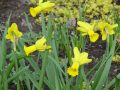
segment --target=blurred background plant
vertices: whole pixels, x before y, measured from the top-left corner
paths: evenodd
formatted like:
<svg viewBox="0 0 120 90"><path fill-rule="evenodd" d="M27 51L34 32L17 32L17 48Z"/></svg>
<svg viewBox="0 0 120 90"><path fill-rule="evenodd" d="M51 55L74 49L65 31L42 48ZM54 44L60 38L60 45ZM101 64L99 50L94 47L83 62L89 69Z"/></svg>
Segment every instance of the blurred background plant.
<svg viewBox="0 0 120 90"><path fill-rule="evenodd" d="M87 21L96 20L97 20L101 19L110 23L114 23L115 16L114 18L114 16L116 12L119 16L119 13L118 13L120 9L118 8L120 7L115 0L87 0L86 3L86 7L85 5L86 10L85 11L85 16Z"/></svg>
<svg viewBox="0 0 120 90"><path fill-rule="evenodd" d="M72 20L75 19L79 19L79 15L81 15L80 11L81 9L79 8L84 8L85 20L90 22L94 20L99 20L101 19L110 23L114 23L115 16L114 18L115 13L117 13L119 17L120 20L120 7L118 3L117 4L117 0L50 0L50 1L55 3L56 5L54 9L53 8L53 12L55 16L55 18L54 18L56 22L62 22L60 23L66 22L72 19ZM37 0L30 0L31 3L35 4L39 1ZM40 18L37 18L36 22L37 20L37 22L41 22Z"/></svg>

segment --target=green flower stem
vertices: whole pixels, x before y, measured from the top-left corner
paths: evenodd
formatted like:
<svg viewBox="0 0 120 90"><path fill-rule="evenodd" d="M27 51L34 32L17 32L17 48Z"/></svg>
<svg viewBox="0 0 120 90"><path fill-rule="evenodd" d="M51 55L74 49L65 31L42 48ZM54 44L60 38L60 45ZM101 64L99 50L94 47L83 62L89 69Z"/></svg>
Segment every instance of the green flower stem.
<svg viewBox="0 0 120 90"><path fill-rule="evenodd" d="M13 50L14 56L13 54L14 58L14 60L12 60L12 61L8 67L6 73L7 78L9 76L12 69L16 63L17 58L15 56L16 55L14 51Z"/></svg>
<svg viewBox="0 0 120 90"><path fill-rule="evenodd" d="M15 48L14 46L15 50L13 51L14 55L14 60L12 61L16 61L15 62L16 71L18 71L18 61L16 55L17 54L16 51L16 42L15 44ZM18 78L17 81L17 90L20 90L20 83Z"/></svg>
<svg viewBox="0 0 120 90"><path fill-rule="evenodd" d="M13 61L8 65L6 72L6 76L8 77L10 75L11 71L15 64L15 60L11 60ZM19 60L26 57L24 56L20 56L22 57L17 57L17 60Z"/></svg>
<svg viewBox="0 0 120 90"><path fill-rule="evenodd" d="M81 72L84 82L85 80L86 86L86 90L89 90L89 84L87 79L86 74L84 70L84 65L82 65L81 68Z"/></svg>
<svg viewBox="0 0 120 90"><path fill-rule="evenodd" d="M16 44L17 43L13 42L13 50L16 51Z"/></svg>
<svg viewBox="0 0 120 90"><path fill-rule="evenodd" d="M14 60L12 60L12 61L8 67L6 73L6 77L8 77L9 76L11 71L15 64L16 70L17 72L18 70L18 63L16 55L16 51L13 51L13 54ZM20 83L18 79L17 82L18 83L17 86L17 90L20 90Z"/></svg>
<svg viewBox="0 0 120 90"><path fill-rule="evenodd" d="M14 51L16 51L16 42L17 42L15 34L13 34L14 36L13 48Z"/></svg>
<svg viewBox="0 0 120 90"><path fill-rule="evenodd" d="M47 63L47 53L48 52L44 53L43 63L42 64L42 68L40 73L40 77L38 86L38 90L42 90L42 86L44 78L44 75Z"/></svg>
<svg viewBox="0 0 120 90"><path fill-rule="evenodd" d="M8 83L6 75L6 73L7 72L3 71L3 82L2 80L4 87L3 85L3 89L2 89L0 89L1 90L5 89L3 90L8 90Z"/></svg>
<svg viewBox="0 0 120 90"><path fill-rule="evenodd" d="M109 36L107 34L106 46L106 51L107 55L108 55L110 47L109 49Z"/></svg>

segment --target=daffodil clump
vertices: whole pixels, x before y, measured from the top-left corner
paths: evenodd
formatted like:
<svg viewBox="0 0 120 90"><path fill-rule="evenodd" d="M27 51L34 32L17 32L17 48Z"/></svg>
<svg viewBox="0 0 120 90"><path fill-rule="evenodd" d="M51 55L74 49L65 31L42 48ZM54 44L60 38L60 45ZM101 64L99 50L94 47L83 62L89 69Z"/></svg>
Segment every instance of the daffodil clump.
<svg viewBox="0 0 120 90"><path fill-rule="evenodd" d="M72 76L74 77L78 75L79 73L79 68L80 66L91 62L93 60L88 58L88 53L84 52L80 53L78 48L76 47L75 46L73 50L74 54L74 57L72 59L72 65L67 69L67 73Z"/></svg>
<svg viewBox="0 0 120 90"><path fill-rule="evenodd" d="M114 28L115 28L119 25L117 24L110 24L104 21L100 21L92 23L82 22L83 21L78 21L77 23L78 25L77 30L81 32L82 36L87 36L85 35L89 36L91 42L96 42L98 40L99 36L99 34L95 32L99 30L102 36L102 40L106 40L109 35L111 35L115 34Z"/></svg>
<svg viewBox="0 0 120 90"><path fill-rule="evenodd" d="M35 44L27 47L27 46L24 45L24 49L25 53L27 56L31 53L37 50L42 52L46 50L52 51L51 50L51 46L46 44L47 42L45 38L45 37L40 38L42 39L37 40ZM9 39L12 43L13 41L14 49L16 52L16 44L19 38L23 35L22 32L21 33L18 29L18 27L16 23L12 23L12 24L8 29L7 36L6 34L6 39Z"/></svg>

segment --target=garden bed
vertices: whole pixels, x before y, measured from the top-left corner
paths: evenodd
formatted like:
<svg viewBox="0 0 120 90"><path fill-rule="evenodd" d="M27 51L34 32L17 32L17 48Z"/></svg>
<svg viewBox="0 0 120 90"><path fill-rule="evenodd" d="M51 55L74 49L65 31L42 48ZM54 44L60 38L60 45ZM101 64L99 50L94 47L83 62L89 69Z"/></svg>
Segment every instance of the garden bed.
<svg viewBox="0 0 120 90"><path fill-rule="evenodd" d="M7 20L9 15L11 14L10 24L14 22L18 24L18 26L20 29L20 31L25 32L29 32L29 29L27 25L25 14L25 12L28 16L29 21L32 27L32 29L35 33L39 33L40 32L42 28L40 24L36 23L35 18L31 17L30 13L29 15L29 10L30 6L33 6L27 3L30 3L26 0L3 0L1 1L0 2L0 24L2 28L0 28L1 29L5 29L5 24ZM99 40L98 40L94 43L90 42L88 38L87 41L85 48L85 51L89 53L89 58L90 58L94 61L89 64L85 65L86 66L85 70L88 71L89 71L89 69L94 67L98 61L103 55L105 53L106 45L106 41L102 41L100 35ZM109 74L109 79L112 80L115 76L116 78L116 75L120 73L120 63L112 62L112 63ZM16 87L15 83L9 83L8 87L9 89L10 90L17 90ZM25 87L24 82L20 82L22 83L21 85L23 86L22 90L28 90ZM50 89L45 89L47 86L45 85L43 86L45 87L44 90L48 90ZM36 60L36 62L38 65L42 63L41 61L39 64ZM3 32L4 32L4 30L0 30ZM31 46L31 43L27 44L29 45L30 44ZM62 53L62 52L64 53L65 51L60 52ZM61 57L65 57L64 55ZM120 3L118 2L117 2L118 4ZM33 83L31 82L30 82L31 84ZM113 90L112 87L111 90ZM119 49L118 52L119 54ZM26 63L28 63L27 61Z"/></svg>

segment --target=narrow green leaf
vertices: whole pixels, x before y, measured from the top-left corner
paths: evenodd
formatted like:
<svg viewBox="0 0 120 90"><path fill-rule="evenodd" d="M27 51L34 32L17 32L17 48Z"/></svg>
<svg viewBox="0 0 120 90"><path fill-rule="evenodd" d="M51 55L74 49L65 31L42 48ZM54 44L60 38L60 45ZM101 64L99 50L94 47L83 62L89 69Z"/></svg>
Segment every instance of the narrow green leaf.
<svg viewBox="0 0 120 90"><path fill-rule="evenodd" d="M19 68L19 69L13 76L8 79L8 83L9 82L17 78L22 74L28 69L28 65L27 67L21 68Z"/></svg>

